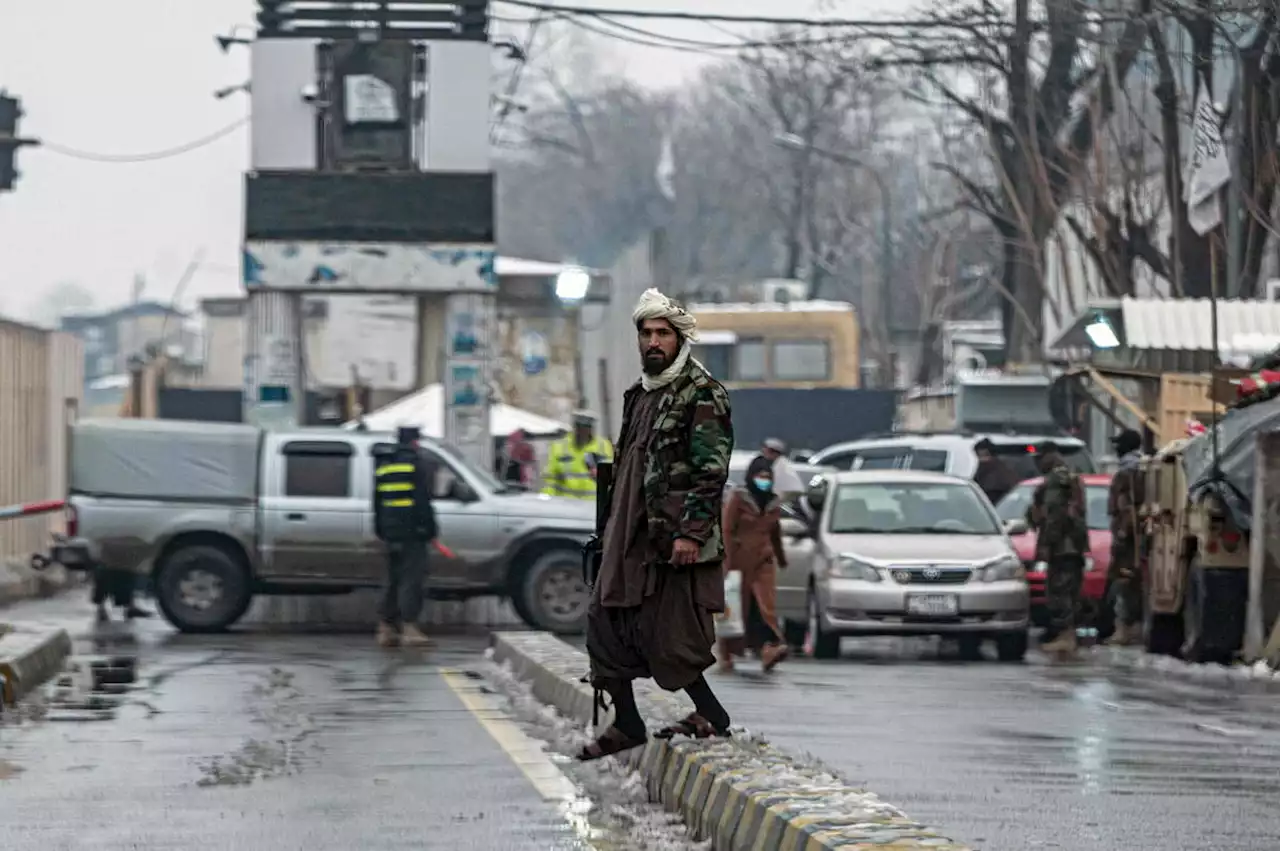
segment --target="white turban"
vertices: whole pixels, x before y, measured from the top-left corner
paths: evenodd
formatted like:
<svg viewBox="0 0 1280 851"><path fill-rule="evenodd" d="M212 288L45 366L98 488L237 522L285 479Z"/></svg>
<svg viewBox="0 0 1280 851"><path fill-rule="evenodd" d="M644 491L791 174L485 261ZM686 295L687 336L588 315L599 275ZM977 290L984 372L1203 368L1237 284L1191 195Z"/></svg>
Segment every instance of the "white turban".
<svg viewBox="0 0 1280 851"><path fill-rule="evenodd" d="M650 288L643 293L637 303L632 315L633 322L637 325L645 320L660 319L668 321L676 331L689 341L697 341L697 320L674 301L655 288Z"/></svg>
<svg viewBox="0 0 1280 851"><path fill-rule="evenodd" d="M683 372L690 360L697 361L691 358L691 343L698 339L696 319L683 308L655 288L650 288L642 294L632 314L633 321L637 326L643 321L659 319L668 321L682 338L681 348L673 362L658 375L641 374L642 385L646 391L656 390L668 385Z"/></svg>

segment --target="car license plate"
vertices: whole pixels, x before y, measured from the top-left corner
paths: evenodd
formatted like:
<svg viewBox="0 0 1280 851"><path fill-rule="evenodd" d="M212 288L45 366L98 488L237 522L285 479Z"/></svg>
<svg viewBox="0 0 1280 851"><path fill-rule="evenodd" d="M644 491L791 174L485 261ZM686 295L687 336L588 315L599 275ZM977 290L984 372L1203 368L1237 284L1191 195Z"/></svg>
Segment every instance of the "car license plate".
<svg viewBox="0 0 1280 851"><path fill-rule="evenodd" d="M958 599L956 595L950 594L923 594L921 595L908 595L906 599L907 613L911 615L936 616L954 616L958 614Z"/></svg>

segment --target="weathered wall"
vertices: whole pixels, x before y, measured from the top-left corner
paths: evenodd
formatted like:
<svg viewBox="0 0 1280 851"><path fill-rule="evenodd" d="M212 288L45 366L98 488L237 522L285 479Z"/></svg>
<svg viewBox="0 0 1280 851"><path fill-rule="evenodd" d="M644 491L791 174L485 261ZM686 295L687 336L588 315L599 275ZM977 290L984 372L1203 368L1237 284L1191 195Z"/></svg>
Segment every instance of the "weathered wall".
<svg viewBox="0 0 1280 851"><path fill-rule="evenodd" d="M504 305L500 302L498 308L495 380L502 402L565 423L578 403L575 359L578 349L577 320L561 309L538 310L531 306Z"/></svg>
<svg viewBox="0 0 1280 851"><path fill-rule="evenodd" d="M79 342L70 336L0 319L0 506L62 498L65 494L66 426L78 409L83 387L83 352ZM61 525L61 515L48 515L0 522L0 562L26 561L30 553L46 548L50 531Z"/></svg>

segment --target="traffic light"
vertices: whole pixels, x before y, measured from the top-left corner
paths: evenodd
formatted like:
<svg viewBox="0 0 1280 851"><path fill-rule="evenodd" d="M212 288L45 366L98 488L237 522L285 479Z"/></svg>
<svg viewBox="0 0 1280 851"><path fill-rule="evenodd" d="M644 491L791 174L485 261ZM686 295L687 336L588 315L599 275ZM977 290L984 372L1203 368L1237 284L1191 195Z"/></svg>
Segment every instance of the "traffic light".
<svg viewBox="0 0 1280 851"><path fill-rule="evenodd" d="M20 174L15 165L15 155L18 148L39 143L35 140L22 138L19 134L18 126L23 114L20 100L0 90L0 192L12 191Z"/></svg>
<svg viewBox="0 0 1280 851"><path fill-rule="evenodd" d="M257 16L257 21L262 31L274 34L280 30L286 21L286 9L280 8L285 5L281 0L259 0L259 12Z"/></svg>
<svg viewBox="0 0 1280 851"><path fill-rule="evenodd" d="M11 191L14 187L18 174L15 164L15 158L18 121L23 116L20 101L0 91L0 192Z"/></svg>

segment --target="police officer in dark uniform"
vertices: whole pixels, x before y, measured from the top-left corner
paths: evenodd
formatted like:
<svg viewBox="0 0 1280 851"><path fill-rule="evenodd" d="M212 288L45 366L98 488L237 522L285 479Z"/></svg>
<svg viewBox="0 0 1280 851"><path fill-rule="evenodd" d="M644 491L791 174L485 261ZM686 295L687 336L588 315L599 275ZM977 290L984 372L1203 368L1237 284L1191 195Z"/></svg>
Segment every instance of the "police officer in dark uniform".
<svg viewBox="0 0 1280 851"><path fill-rule="evenodd" d="M395 448L389 452L378 454L375 459L375 488L373 502L376 534L388 547L388 577L380 607L380 621L377 636L380 646L425 646L429 641L417 625L423 602L423 587L428 566L429 548L438 535L438 528L431 502L433 492L427 464L418 446L419 430L413 427L401 427Z"/></svg>

